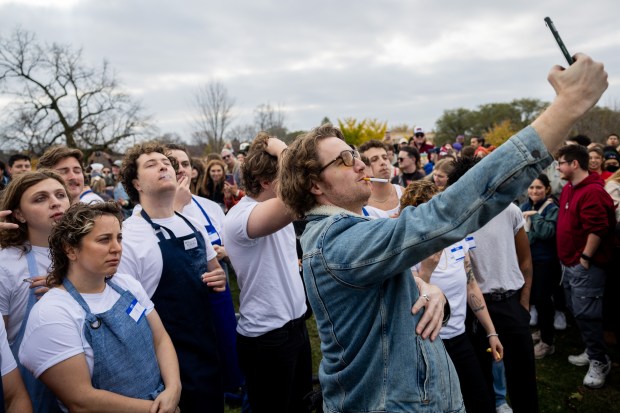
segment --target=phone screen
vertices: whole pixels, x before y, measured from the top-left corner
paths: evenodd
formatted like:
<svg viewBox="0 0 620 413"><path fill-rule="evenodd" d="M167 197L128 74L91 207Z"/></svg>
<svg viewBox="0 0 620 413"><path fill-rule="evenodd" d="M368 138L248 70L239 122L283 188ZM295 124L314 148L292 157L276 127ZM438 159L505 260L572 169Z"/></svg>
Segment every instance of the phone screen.
<svg viewBox="0 0 620 413"><path fill-rule="evenodd" d="M234 176L231 174L226 174L226 182L227 182L232 185L236 184L235 183Z"/></svg>

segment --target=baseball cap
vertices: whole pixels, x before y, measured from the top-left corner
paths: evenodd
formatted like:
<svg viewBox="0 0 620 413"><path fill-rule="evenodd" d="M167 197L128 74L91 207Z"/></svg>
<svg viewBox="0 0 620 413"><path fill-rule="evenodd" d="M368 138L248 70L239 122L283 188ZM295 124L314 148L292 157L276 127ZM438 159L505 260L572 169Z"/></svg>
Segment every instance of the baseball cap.
<svg viewBox="0 0 620 413"><path fill-rule="evenodd" d="M424 135L424 130L420 127L416 127L414 130L414 136L418 134L420 134Z"/></svg>
<svg viewBox="0 0 620 413"><path fill-rule="evenodd" d="M399 142L401 144L405 143L406 145L408 142L407 138L404 137L400 139Z"/></svg>

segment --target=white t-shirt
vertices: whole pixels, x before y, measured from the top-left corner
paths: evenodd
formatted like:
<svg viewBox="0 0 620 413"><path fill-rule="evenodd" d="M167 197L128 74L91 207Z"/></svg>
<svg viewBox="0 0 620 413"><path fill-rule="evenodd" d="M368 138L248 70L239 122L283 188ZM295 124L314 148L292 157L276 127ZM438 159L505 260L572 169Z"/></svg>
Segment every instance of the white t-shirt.
<svg viewBox="0 0 620 413"><path fill-rule="evenodd" d="M441 256L438 264L431 276L430 283L439 286L449 301L451 311L451 315L447 325L441 328L439 336L443 339L447 339L455 337L465 332L465 322L467 303L467 277L464 264L465 255L469 249L467 242L460 241L444 249ZM418 263L415 267L419 270L421 265Z"/></svg>
<svg viewBox="0 0 620 413"><path fill-rule="evenodd" d="M0 316L0 355L1 359L0 370L0 376L4 376L12 371L17 368L17 364L14 358L7 340L7 334L5 328L3 319Z"/></svg>
<svg viewBox="0 0 620 413"><path fill-rule="evenodd" d="M396 214L400 211L400 202L396 207L386 211L378 208L367 205L364 207L368 213L370 217L381 218L389 218ZM395 188L398 199L400 200L402 193L402 188L400 185L392 184Z"/></svg>
<svg viewBox="0 0 620 413"><path fill-rule="evenodd" d="M226 242L226 248L236 273L240 292L240 317L237 328L238 333L248 337L256 337L281 327L289 321L303 316L306 311L304 287L299 272L299 267L296 252L296 239L292 223L271 235L251 240L247 234L247 225L250 214L259 203L246 195L226 215L224 226L224 235Z"/></svg>
<svg viewBox="0 0 620 413"><path fill-rule="evenodd" d="M86 312L74 298L66 291L60 288L51 288L39 301L33 308L28 320L23 342L19 350L19 358L21 363L38 378L41 374L51 367L78 354L84 353L90 373L92 378L94 359L93 351L83 333ZM111 280L123 290L129 290L146 310L145 316L149 314L154 308L153 304L140 284L130 275L117 273ZM107 284L103 292L95 294L81 294L93 314L98 314L109 310L121 296L111 287Z"/></svg>
<svg viewBox="0 0 620 413"><path fill-rule="evenodd" d="M82 193L79 200L80 203L88 204L92 203L105 202L101 197L91 190Z"/></svg>
<svg viewBox="0 0 620 413"><path fill-rule="evenodd" d="M480 288L483 293L500 293L512 290L519 290L524 284L524 279L520 269L516 252L515 239L516 234L525 224L522 212L516 205L511 204L479 230L470 235L474 236L475 245L474 249L470 244L470 255L475 276Z"/></svg>
<svg viewBox="0 0 620 413"><path fill-rule="evenodd" d="M19 249L14 247L11 247L0 250L0 313L4 316L9 316L7 327L6 325L9 343L13 344L21 327L22 322L24 318L30 291L30 284L22 280L30 277L26 255ZM32 251L34 252L38 270L36 275L43 276L47 275L51 262L48 248L33 246Z"/></svg>
<svg viewBox="0 0 620 413"><path fill-rule="evenodd" d="M163 267L163 261L156 232L146 220L139 214L134 214L123 222L123 251L118 271L122 273L131 274L140 282L151 298L155 292L160 280ZM151 220L155 223L165 227L172 231L176 237L182 237L191 233L191 229L184 220L175 214L168 218ZM217 255L210 242L204 226L190 218L186 217L202 235L205 240L207 260L213 259ZM161 230L165 238L170 238L167 231Z"/></svg>

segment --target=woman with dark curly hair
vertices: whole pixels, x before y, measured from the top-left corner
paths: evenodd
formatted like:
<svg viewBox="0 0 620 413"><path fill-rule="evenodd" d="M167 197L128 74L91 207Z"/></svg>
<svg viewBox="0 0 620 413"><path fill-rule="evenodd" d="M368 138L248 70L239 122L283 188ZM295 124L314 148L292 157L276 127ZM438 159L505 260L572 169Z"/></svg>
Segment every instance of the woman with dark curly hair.
<svg viewBox="0 0 620 413"><path fill-rule="evenodd" d="M86 205L79 203L70 208L52 231L49 240L52 265L47 281L51 289L34 307L27 324L23 342L19 352L20 361L53 391L61 402L64 410L73 411L81 408L92 411L179 412L178 405L181 389L178 363L173 345L148 295L138 281L130 275L116 273L122 253L121 214L117 204L109 202Z"/></svg>
<svg viewBox="0 0 620 413"><path fill-rule="evenodd" d="M48 242L48 238L54 225L59 221L70 205L69 196L62 178L54 172L47 170L39 170L18 175L12 180L3 193L0 210L12 211L4 217L4 224L0 229L0 307L7 328L8 340L15 358L23 339L26 322L35 303L47 291L46 278L50 264ZM55 396L20 365L20 371L36 412L46 412L58 410Z"/></svg>

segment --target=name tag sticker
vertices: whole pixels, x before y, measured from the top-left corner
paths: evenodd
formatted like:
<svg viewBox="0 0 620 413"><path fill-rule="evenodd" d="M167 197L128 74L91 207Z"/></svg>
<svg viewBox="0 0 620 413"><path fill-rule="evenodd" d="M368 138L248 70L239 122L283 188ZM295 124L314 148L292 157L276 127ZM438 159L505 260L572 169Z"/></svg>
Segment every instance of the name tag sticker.
<svg viewBox="0 0 620 413"><path fill-rule="evenodd" d="M462 245L450 249L451 258L455 260L457 262L463 260L465 255L464 250Z"/></svg>
<svg viewBox="0 0 620 413"><path fill-rule="evenodd" d="M129 306L126 311L127 314L137 323L139 322L142 317L145 313L146 310L145 307L140 304L137 299L134 299Z"/></svg>
<svg viewBox="0 0 620 413"><path fill-rule="evenodd" d="M184 246L185 250L187 250L195 248L198 246L198 242L196 238L195 237L184 241Z"/></svg>
<svg viewBox="0 0 620 413"><path fill-rule="evenodd" d="M473 236L467 236L465 240L467 243L470 250L476 248L476 244Z"/></svg>

